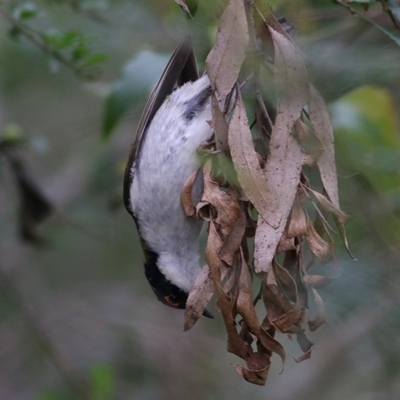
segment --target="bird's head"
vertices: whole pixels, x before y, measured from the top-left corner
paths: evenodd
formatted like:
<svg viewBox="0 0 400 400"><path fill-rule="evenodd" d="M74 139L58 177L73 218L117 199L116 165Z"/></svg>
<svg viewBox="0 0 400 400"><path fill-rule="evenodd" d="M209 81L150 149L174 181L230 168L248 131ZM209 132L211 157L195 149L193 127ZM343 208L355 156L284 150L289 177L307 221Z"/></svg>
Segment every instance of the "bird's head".
<svg viewBox="0 0 400 400"><path fill-rule="evenodd" d="M186 287L178 287L179 283L176 284L169 280L159 267L160 257L158 254L148 249L145 252L146 260L144 265L145 269L145 275L148 280L153 291L159 301L168 306L177 309L185 309L189 293ZM206 308L203 313L203 315L209 318L215 318Z"/></svg>

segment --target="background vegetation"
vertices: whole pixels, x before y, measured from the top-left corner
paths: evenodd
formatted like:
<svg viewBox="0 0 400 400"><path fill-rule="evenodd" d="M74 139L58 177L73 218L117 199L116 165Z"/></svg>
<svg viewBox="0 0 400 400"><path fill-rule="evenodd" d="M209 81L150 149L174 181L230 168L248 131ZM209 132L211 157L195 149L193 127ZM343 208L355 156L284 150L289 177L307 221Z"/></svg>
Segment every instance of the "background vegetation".
<svg viewBox="0 0 400 400"><path fill-rule="evenodd" d="M400 232L400 40L394 22L400 17L396 2L359 1L370 4L367 13L356 1L350 5L373 22L354 16L342 4L324 1L272 1L279 15L284 15L298 30L296 40L310 61L310 74L328 102L335 129L341 208L352 217L347 224L350 246L359 262L353 262L339 245L337 255L338 279L322 290L330 321L309 338L315 343L312 359L297 365L292 359L300 350L286 338L290 351L284 374L275 355L266 387L255 387L243 381L228 364L239 360L225 351L225 335L221 319L200 321L189 333L182 333L183 314L158 304L145 280L142 269L142 256L133 222L122 206L121 191L123 169L140 114L148 94L176 44L188 33L192 38L200 66L212 45L224 2L200 1L191 21L173 1L38 0L34 2L0 1L0 278L0 398L53 400L78 399L266 398L283 399L398 399L400 376L400 278L399 274ZM382 9L382 3L391 6L392 17Z"/></svg>

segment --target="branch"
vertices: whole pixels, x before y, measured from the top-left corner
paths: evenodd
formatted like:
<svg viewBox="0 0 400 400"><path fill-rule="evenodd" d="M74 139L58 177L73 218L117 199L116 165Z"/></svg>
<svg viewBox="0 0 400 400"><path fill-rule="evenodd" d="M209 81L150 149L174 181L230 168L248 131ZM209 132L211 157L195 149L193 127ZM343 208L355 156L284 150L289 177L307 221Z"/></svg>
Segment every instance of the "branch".
<svg viewBox="0 0 400 400"><path fill-rule="evenodd" d="M94 78L94 74L87 71L85 67L78 66L61 52L56 49L52 46L46 43L41 37L39 33L27 25L22 23L12 16L12 14L2 6L0 4L0 15L15 29L23 36L43 52L49 55L62 64L67 67L78 77L86 80L90 80Z"/></svg>

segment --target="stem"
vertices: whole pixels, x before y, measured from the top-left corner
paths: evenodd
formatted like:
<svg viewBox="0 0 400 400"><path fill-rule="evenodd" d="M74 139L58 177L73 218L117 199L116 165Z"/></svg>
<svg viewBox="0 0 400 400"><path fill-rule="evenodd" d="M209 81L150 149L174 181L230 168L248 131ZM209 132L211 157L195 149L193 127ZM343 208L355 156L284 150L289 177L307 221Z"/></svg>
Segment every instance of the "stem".
<svg viewBox="0 0 400 400"><path fill-rule="evenodd" d="M83 68L77 66L59 51L48 45L44 41L40 39L40 35L35 31L27 25L20 22L16 19L5 9L0 4L0 14L5 20L9 22L12 27L17 29L23 36L38 48L45 53L48 54L62 64L66 66L73 71L73 72L77 77L85 79L90 79L94 77L84 71Z"/></svg>

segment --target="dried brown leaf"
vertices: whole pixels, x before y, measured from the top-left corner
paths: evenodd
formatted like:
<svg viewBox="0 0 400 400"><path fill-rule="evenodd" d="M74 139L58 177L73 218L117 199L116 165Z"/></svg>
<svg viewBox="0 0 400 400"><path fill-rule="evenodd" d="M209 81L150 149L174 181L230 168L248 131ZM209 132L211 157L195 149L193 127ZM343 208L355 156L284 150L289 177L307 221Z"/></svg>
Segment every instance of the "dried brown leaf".
<svg viewBox="0 0 400 400"><path fill-rule="evenodd" d="M267 220L269 224L275 227L279 227L279 216L277 217L276 211L279 210L279 206L278 199L273 196L268 187L262 170L259 163L257 154L254 149L251 133L248 123L245 107L240 94L237 97L233 115L229 127L229 145L235 170L242 189L245 194L255 207L262 218Z"/></svg>
<svg viewBox="0 0 400 400"><path fill-rule="evenodd" d="M285 361L285 352L281 344L273 338L260 326L256 312L254 307L251 288L252 284L248 267L241 256L242 265L241 268L241 273L239 283L239 292L237 300L237 309L239 314L241 315L248 326L252 334L256 336L264 348L279 355L282 360L283 365Z"/></svg>
<svg viewBox="0 0 400 400"><path fill-rule="evenodd" d="M308 219L308 228L307 239L311 252L316 256L318 260L322 261L322 262L330 260L333 256L333 252L334 248L332 242L326 242L316 231L311 221Z"/></svg>
<svg viewBox="0 0 400 400"><path fill-rule="evenodd" d="M346 249L351 258L355 261L357 261L357 259L351 252L349 248L349 246L345 229L343 224L334 216L334 219L337 226L339 230L340 236L341 236L344 243Z"/></svg>
<svg viewBox="0 0 400 400"><path fill-rule="evenodd" d="M311 167L314 165L322 153L324 149L321 142L310 128L299 118L295 123L295 127L294 136L301 146L304 151L305 155L302 163Z"/></svg>
<svg viewBox="0 0 400 400"><path fill-rule="evenodd" d="M294 242L294 238L293 237L289 238L286 234L285 230L279 240L276 250L276 254L278 254L285 251L292 250L296 249L296 246Z"/></svg>
<svg viewBox="0 0 400 400"><path fill-rule="evenodd" d="M305 212L299 201L296 199L293 205L287 230L287 237L292 238L307 235L307 217Z"/></svg>
<svg viewBox="0 0 400 400"><path fill-rule="evenodd" d="M275 327L277 327L280 331L284 333L291 332L293 326L299 323L301 319L302 315L302 311L300 306L298 304L294 304L290 310L276 319L271 321Z"/></svg>
<svg viewBox="0 0 400 400"><path fill-rule="evenodd" d="M184 12L186 12L193 20L193 16L192 16L190 11L187 5L184 0L174 0L180 7Z"/></svg>
<svg viewBox="0 0 400 400"><path fill-rule="evenodd" d="M294 358L295 362L299 363L306 360L311 358L312 348L311 348L306 352L301 355L301 356Z"/></svg>
<svg viewBox="0 0 400 400"><path fill-rule="evenodd" d="M324 188L328 195L330 200L336 209L340 210L339 202L337 178L335 159L333 130L325 104L321 96L315 88L310 84L310 92L311 94L309 106L309 112L310 120L314 130L315 135L319 138L323 146L324 150L317 162L320 172L321 178Z"/></svg>
<svg viewBox="0 0 400 400"><path fill-rule="evenodd" d="M212 126L214 130L216 149L224 152L228 152L228 130L229 126L224 114L219 107L219 103L214 94L212 96L212 116L213 114Z"/></svg>
<svg viewBox="0 0 400 400"><path fill-rule="evenodd" d="M192 195L192 189L197 175L197 171L192 174L189 177L184 184L181 194L181 202L186 216L191 217L195 215L196 213L196 209L194 205L193 206Z"/></svg>
<svg viewBox="0 0 400 400"><path fill-rule="evenodd" d="M279 209L274 211L280 220L279 224L276 228L265 222L264 218L259 218L255 238L254 263L255 272L268 272L270 268L272 260L276 252L277 246L286 225L288 216L292 207L300 177L301 165L303 154L300 147L292 137L288 137L287 143L281 146L285 148L285 153L280 160L275 161L276 168L282 168L284 176L281 179L280 183L275 182L276 188L280 190L276 195L276 199L279 199ZM273 163L268 160L267 163L266 176L273 176ZM268 186L272 180L268 179Z"/></svg>
<svg viewBox="0 0 400 400"><path fill-rule="evenodd" d="M187 300L185 311L184 320L184 331L191 329L202 315L205 308L209 302L215 290L213 282L210 276L210 270L208 265L204 265L198 274L193 284Z"/></svg>
<svg viewBox="0 0 400 400"><path fill-rule="evenodd" d="M256 370L252 369L249 369L237 364L232 364L240 376L244 378L247 381L254 384L261 385L259 386L265 385L270 365L270 358L265 355L259 355L264 356L262 363L265 365L264 368Z"/></svg>
<svg viewBox="0 0 400 400"><path fill-rule="evenodd" d="M308 78L303 55L296 45L287 36L282 34L271 27L269 29L274 45L275 56L274 69L274 84L278 102L277 113L277 119L282 118L287 121L290 129L293 127L295 121L300 117L302 109L309 101L310 95L308 85ZM285 115L279 116L279 111L283 111ZM285 113L289 108L293 113Z"/></svg>
<svg viewBox="0 0 400 400"><path fill-rule="evenodd" d="M292 207L300 178L303 155L301 148L291 135L294 123L300 116L303 106L308 103L309 95L307 84L307 75L302 54L288 38L273 29L269 28L274 43L275 55L275 71L274 80L275 88L278 98L277 114L270 141L270 151L264 172L269 191L275 199L279 199L278 208L270 206L269 211L273 213L274 218L269 214L260 214L255 240L255 246L254 263L256 272L267 272L270 268L271 262L286 224L288 216ZM278 221L280 225L271 224L271 220Z"/></svg>
<svg viewBox="0 0 400 400"><path fill-rule="evenodd" d="M323 324L327 321L327 317L324 303L321 297L317 291L316 289L312 288L313 293L314 295L314 299L317 306L318 310L317 316L312 320L308 320L308 324L310 331L313 331L317 329Z"/></svg>
<svg viewBox="0 0 400 400"><path fill-rule="evenodd" d="M334 205L327 197L311 189L308 189L316 198L319 203L325 211L330 213L334 215L337 219L340 224L344 224L346 221L348 217L349 216L336 207Z"/></svg>
<svg viewBox="0 0 400 400"><path fill-rule="evenodd" d="M243 62L245 58L245 53L249 39L246 14L243 0L231 0L221 17L216 38L215 44L206 59L206 69L212 85L216 90L220 99L224 99L232 89L236 82Z"/></svg>
<svg viewBox="0 0 400 400"><path fill-rule="evenodd" d="M204 191L201 199L201 203L203 206L209 204L212 206L211 216L214 220L217 226L219 231L223 234L224 238L228 236L233 230L236 220L240 217L241 211L238 202L238 194L233 190L229 190L227 193L221 190L218 183L213 180L213 176L211 170L211 162L209 159L203 168L204 176Z"/></svg>
<svg viewBox="0 0 400 400"><path fill-rule="evenodd" d="M297 337L297 341L301 349L304 353L306 353L310 352L311 348L313 347L313 343L308 339L304 332L304 329L300 329L299 332L296 333Z"/></svg>
<svg viewBox="0 0 400 400"><path fill-rule="evenodd" d="M210 268L210 272L215 288L216 293L218 297L218 304L222 314L228 338L227 339L227 350L232 353L244 359L248 351L248 346L239 335L236 329L233 311L233 305L230 299L223 290L221 280L221 271L223 264L218 255L222 245L222 241L218 233L214 222L210 220L208 238L205 253L206 260Z"/></svg>
<svg viewBox="0 0 400 400"><path fill-rule="evenodd" d="M276 283L271 283L265 284L263 281L262 288L262 297L264 304L267 311L268 318L271 323L276 320L280 318L283 314L290 310L292 306L291 302L290 302ZM272 269L268 273L270 276Z"/></svg>
<svg viewBox="0 0 400 400"><path fill-rule="evenodd" d="M304 275L303 279L306 285L310 286L312 288L318 288L323 287L327 285L336 279L333 277L324 276L320 275Z"/></svg>
<svg viewBox="0 0 400 400"><path fill-rule="evenodd" d="M220 257L224 262L230 266L232 266L236 252L238 251L243 239L245 233L246 225L246 214L242 211L237 219L234 223L232 230L228 235L221 248L219 253Z"/></svg>

